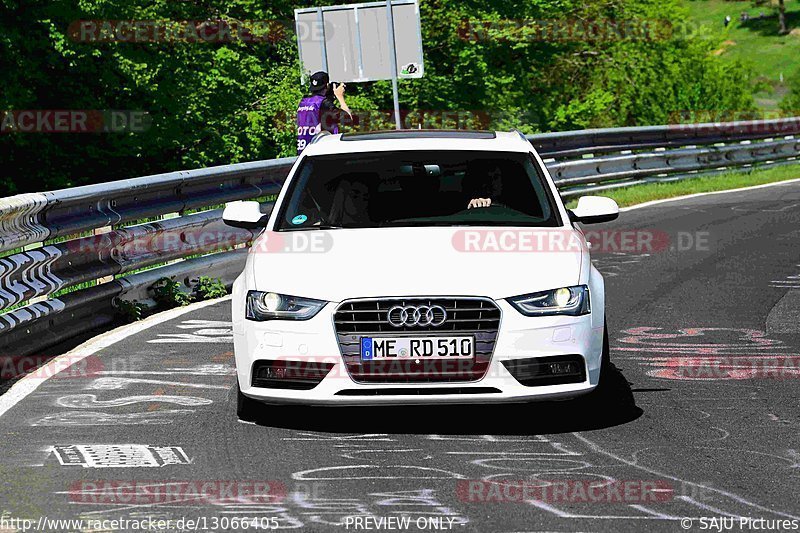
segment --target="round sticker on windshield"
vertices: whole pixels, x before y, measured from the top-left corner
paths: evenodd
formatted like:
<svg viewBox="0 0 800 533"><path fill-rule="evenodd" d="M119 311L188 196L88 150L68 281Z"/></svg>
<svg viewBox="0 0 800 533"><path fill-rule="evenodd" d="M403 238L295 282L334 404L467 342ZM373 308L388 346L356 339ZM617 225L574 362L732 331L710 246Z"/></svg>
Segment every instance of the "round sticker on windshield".
<svg viewBox="0 0 800 533"><path fill-rule="evenodd" d="M307 221L308 217L305 215L301 214L294 217L291 222L295 225L299 225L302 224Z"/></svg>

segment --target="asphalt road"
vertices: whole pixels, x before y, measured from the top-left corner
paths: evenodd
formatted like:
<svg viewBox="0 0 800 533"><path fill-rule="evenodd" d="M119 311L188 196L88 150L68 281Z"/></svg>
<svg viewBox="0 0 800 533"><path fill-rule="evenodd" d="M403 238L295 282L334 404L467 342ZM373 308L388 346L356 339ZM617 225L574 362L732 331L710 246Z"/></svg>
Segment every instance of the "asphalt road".
<svg viewBox="0 0 800 533"><path fill-rule="evenodd" d="M744 518L800 521L800 408L800 319L800 182L666 203L624 212L618 221L599 227L593 260L605 276L613 371L604 393L590 400L510 406L351 408L268 408L257 425L235 419L234 373L228 300L208 305L155 324L102 349L45 381L0 415L0 530L8 529L11 518L30 518L35 528L59 531L90 530L90 524L39 523L39 519L185 519L164 530L245 530L233 517L248 517L249 531L276 527L314 531L665 531L704 530L702 517ZM492 484L470 485L470 480L507 480L506 489L520 483L567 487L567 492L524 498L488 492ZM596 502L586 496L587 483L601 481L631 488ZM0 411L35 382L28 377L0 398ZM613 250L631 239L645 242L644 246ZM134 530L130 522L116 529Z"/></svg>

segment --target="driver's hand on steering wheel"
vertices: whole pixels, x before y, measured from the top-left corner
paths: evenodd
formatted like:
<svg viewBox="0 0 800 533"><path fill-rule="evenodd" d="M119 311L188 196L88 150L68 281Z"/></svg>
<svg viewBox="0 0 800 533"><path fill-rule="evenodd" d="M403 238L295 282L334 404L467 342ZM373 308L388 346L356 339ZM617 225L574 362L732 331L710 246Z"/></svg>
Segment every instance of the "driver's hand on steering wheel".
<svg viewBox="0 0 800 533"><path fill-rule="evenodd" d="M479 208L484 207L490 207L492 203L491 198L473 198L469 203L467 209Z"/></svg>

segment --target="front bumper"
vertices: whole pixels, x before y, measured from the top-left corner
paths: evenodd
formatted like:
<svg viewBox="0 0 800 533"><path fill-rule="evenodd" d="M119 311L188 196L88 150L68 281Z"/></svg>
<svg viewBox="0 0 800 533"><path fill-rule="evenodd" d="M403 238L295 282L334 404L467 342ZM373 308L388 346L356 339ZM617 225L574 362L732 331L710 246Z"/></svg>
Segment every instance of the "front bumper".
<svg viewBox="0 0 800 533"><path fill-rule="evenodd" d="M244 321L241 328L234 327L234 339L237 373L241 391L247 397L268 403L278 403L311 405L446 404L522 402L535 400L564 399L590 392L598 384L603 346L603 323L596 321L593 329L591 315L578 316L528 317L522 315L506 302L501 300L495 302L501 309L502 319L489 369L481 379L469 382L405 383L360 384L353 380L345 367L335 333L332 317L337 305L329 302L313 319L305 321L272 321L260 322ZM578 383L530 386L522 385L507 369L503 362L518 359L555 357L570 354L580 355L583 361L586 379ZM301 361L333 364L332 368L318 385L308 390L277 389L252 386L252 371L255 361Z"/></svg>

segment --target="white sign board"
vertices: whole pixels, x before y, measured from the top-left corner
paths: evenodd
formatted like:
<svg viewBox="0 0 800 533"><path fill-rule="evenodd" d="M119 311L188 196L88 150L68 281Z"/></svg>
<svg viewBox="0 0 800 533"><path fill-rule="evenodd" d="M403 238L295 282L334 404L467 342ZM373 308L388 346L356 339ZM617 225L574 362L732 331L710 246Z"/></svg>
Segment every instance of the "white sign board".
<svg viewBox="0 0 800 533"><path fill-rule="evenodd" d="M305 78L317 71L327 71L331 81L344 82L361 82L392 79L387 2L373 2L367 3L299 9L295 10L295 19L299 52ZM392 13L396 54L397 78L422 78L424 70L419 8L416 0L392 0Z"/></svg>

